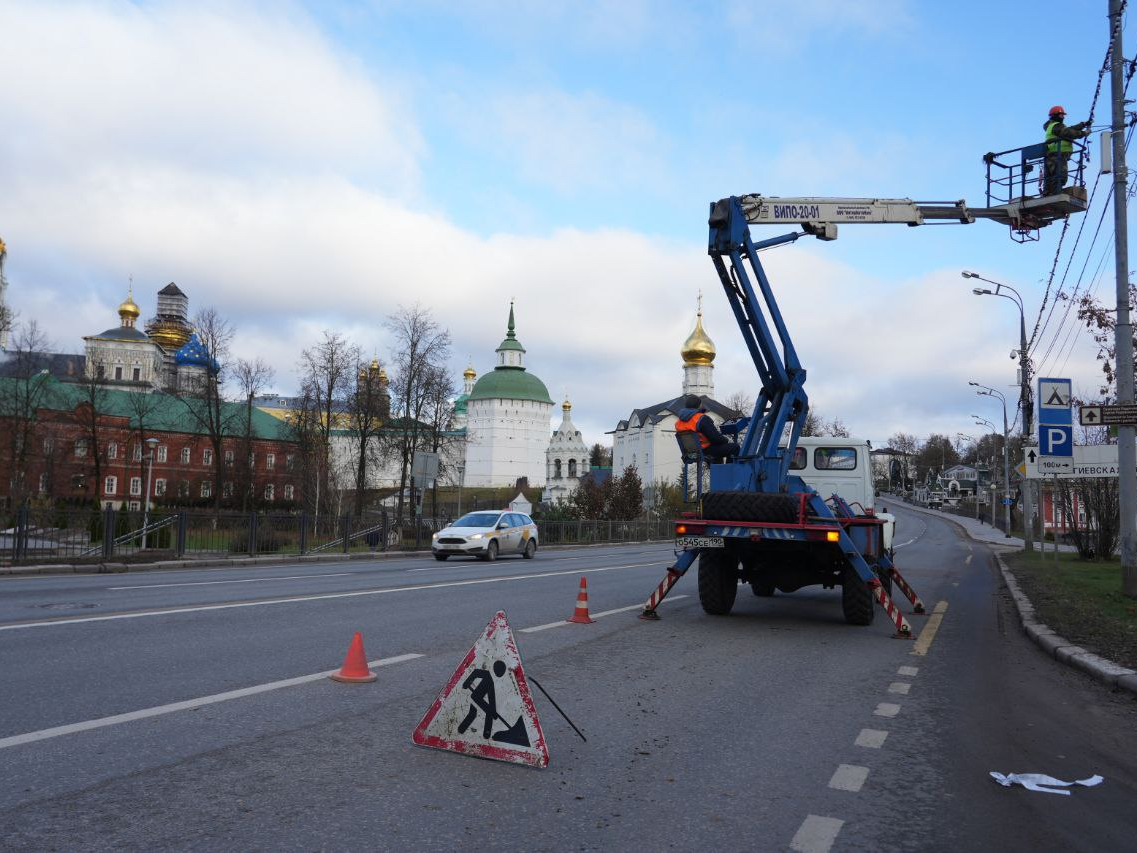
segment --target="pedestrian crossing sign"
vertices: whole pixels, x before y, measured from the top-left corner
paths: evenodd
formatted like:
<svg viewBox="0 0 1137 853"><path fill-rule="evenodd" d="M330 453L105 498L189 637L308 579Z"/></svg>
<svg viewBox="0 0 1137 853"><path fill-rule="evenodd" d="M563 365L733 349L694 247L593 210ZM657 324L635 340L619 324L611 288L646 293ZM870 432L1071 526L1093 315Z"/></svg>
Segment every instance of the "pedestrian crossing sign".
<svg viewBox="0 0 1137 853"><path fill-rule="evenodd" d="M521 658L504 611L498 611L469 651L413 732L412 741L417 745L542 768L548 765L549 753L523 670Z"/></svg>

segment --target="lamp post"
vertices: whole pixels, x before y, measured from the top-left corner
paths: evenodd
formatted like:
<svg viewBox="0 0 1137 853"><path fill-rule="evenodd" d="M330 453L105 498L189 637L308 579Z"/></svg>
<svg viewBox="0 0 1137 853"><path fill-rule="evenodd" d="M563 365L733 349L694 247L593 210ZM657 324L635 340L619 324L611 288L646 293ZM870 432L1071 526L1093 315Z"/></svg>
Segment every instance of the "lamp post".
<svg viewBox="0 0 1137 853"><path fill-rule="evenodd" d="M1004 502L1005 536L1011 538L1010 523L1009 480L1008 429L1006 402L1005 396L1000 392L996 390L972 381L969 385L982 389L975 392L979 395L994 397L1001 401L1003 412L1003 436L1004 488ZM1029 523L1024 523L1024 527L1028 528L1029 537Z"/></svg>
<svg viewBox="0 0 1137 853"><path fill-rule="evenodd" d="M989 482L990 487L992 512L991 519L992 526L995 526L995 508L996 480L994 473L995 455L997 451L998 442L996 440L988 458L990 479ZM983 426L991 430L992 436L998 436L998 430L995 424L984 418L972 413L976 426ZM1004 466L1005 474L1007 466Z"/></svg>
<svg viewBox="0 0 1137 853"><path fill-rule="evenodd" d="M995 289L976 287L971 291L976 295L993 295L1005 298L1013 302L1019 310L1020 318L1020 344L1019 353L1020 375L1020 405L1023 415L1023 424L1022 433L1024 446L1031 442L1033 431L1033 415L1030 391L1029 363L1025 330L1025 313L1023 301L1018 291L1007 285L987 279L974 272L964 270L960 274L967 279L974 279L995 285ZM1033 522L1035 501L1032 482L1024 479L1022 489L1024 501L1024 549L1033 552Z"/></svg>
<svg viewBox="0 0 1137 853"><path fill-rule="evenodd" d="M462 514L462 491L464 482L465 464L464 460L457 463L458 475L459 475L458 492L458 499L457 514L459 518Z"/></svg>
<svg viewBox="0 0 1137 853"><path fill-rule="evenodd" d="M142 545L141 546L142 550L147 550L148 534L146 529L149 524L149 515L153 460L155 447L158 443L158 439L154 437L144 439L148 449L148 461L146 485L146 490L144 502L144 511Z"/></svg>

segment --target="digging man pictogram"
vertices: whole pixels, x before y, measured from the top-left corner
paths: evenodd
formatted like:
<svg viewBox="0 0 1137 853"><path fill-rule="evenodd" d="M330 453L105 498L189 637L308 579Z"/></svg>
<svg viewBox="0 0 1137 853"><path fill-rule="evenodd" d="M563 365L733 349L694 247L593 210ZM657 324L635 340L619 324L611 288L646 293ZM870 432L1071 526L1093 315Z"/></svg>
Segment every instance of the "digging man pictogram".
<svg viewBox="0 0 1137 853"><path fill-rule="evenodd" d="M462 688L470 691L471 706L457 730L459 734L464 734L475 721L480 710L484 716L481 736L485 739L525 746L531 746L525 729L523 716L519 718L512 726L499 714L497 707L494 677L502 678L508 669L503 661L499 660L493 663L493 674L486 670L478 668L473 669L462 683ZM495 720L501 720L508 728L491 736Z"/></svg>

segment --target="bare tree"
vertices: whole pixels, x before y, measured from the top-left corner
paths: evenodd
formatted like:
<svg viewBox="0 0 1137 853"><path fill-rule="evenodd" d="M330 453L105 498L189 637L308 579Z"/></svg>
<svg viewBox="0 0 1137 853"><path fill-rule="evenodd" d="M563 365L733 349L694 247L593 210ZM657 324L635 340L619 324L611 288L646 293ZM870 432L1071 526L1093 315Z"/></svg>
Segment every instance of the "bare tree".
<svg viewBox="0 0 1137 853"><path fill-rule="evenodd" d="M241 443L239 465L237 469L237 486L240 493L242 511L248 511L252 497L252 491L255 479L254 469L253 443L256 436L253 421L253 400L274 380L274 369L262 359L258 357L253 361L238 359L233 368L233 380L245 405L245 411L241 426Z"/></svg>
<svg viewBox="0 0 1137 853"><path fill-rule="evenodd" d="M78 385L79 401L69 417L78 429L79 438L76 443L76 457L86 459L86 463L93 471L94 494L97 499L103 484L103 464L106 458L106 449L103 437L103 426L107 408L108 391L104 378L95 373L88 373Z"/></svg>
<svg viewBox="0 0 1137 853"><path fill-rule="evenodd" d="M0 432L4 437L1 449L10 476L9 495L16 503L25 500L33 487L27 481L29 462L37 451L35 446L39 431L37 411L50 401L53 384L47 369L45 352L50 346L48 339L33 320L15 327L2 367L4 379L0 379L0 420L7 425Z"/></svg>
<svg viewBox="0 0 1137 853"><path fill-rule="evenodd" d="M321 511L334 512L341 496L332 494L332 481L331 434L344 412L346 398L351 391L351 383L359 361L359 349L336 332L325 330L321 341L314 346L303 351L299 364L302 399L308 410L301 415L298 422L307 433L307 448L314 456L312 463L318 497L314 505L317 514Z"/></svg>
<svg viewBox="0 0 1137 853"><path fill-rule="evenodd" d="M741 390L737 390L729 395L724 402L727 407L737 412L739 416L749 415L753 412L755 401L753 397Z"/></svg>
<svg viewBox="0 0 1137 853"><path fill-rule="evenodd" d="M401 306L384 324L394 337L391 362L395 371L392 398L392 410L398 417L389 433L400 462L400 489L396 513L398 521L402 520L404 509L404 498L414 453L422 446L431 429L421 420L430 395L432 370L446 364L450 349L450 335L434 319L430 311L418 304L408 307Z"/></svg>
<svg viewBox="0 0 1137 853"><path fill-rule="evenodd" d="M378 360L374 359L370 364L356 363L356 381L346 399L346 409L354 460L354 495L353 509L356 519L362 518L368 481L369 466L380 463L381 449L377 440L380 430L390 416L390 400L385 373Z"/></svg>
<svg viewBox="0 0 1137 853"><path fill-rule="evenodd" d="M454 414L454 398L457 393L457 386L448 369L441 365L433 365L426 373L426 391L423 410L423 420L429 427L429 449L439 455L439 466L438 477L444 477L448 474L447 461L451 455L450 451L457 444L463 441L463 436L448 433ZM437 517L437 478L432 491L432 515Z"/></svg>
<svg viewBox="0 0 1137 853"><path fill-rule="evenodd" d="M234 327L211 306L198 312L193 321L196 334L207 352L208 360L200 380L180 390L180 396L193 423L206 438L212 450L214 475L214 481L211 492L215 510L220 510L222 498L222 481L224 474L222 458L223 437L233 433L235 426L233 412L225 403L222 392L226 371L225 364L235 332Z"/></svg>

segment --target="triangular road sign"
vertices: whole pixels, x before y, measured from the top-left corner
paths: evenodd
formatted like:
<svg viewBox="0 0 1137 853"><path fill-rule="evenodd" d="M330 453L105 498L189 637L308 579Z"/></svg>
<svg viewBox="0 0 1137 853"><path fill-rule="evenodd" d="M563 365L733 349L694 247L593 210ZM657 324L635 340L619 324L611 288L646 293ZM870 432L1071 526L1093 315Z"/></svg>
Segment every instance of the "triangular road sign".
<svg viewBox="0 0 1137 853"><path fill-rule="evenodd" d="M499 610L467 654L414 731L412 741L418 745L543 768L549 764L549 753L523 671L521 658L504 612Z"/></svg>

